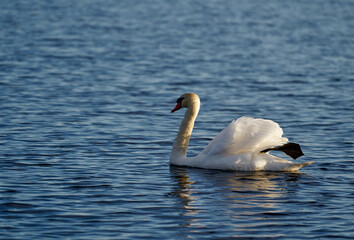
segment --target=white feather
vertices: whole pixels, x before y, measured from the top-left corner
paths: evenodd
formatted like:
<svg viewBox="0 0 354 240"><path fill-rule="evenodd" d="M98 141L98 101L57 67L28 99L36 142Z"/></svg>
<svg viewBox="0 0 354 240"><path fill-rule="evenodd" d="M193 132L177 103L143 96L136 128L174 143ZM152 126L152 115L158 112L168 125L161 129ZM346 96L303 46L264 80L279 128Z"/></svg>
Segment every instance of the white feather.
<svg viewBox="0 0 354 240"><path fill-rule="evenodd" d="M271 120L259 119L255 119L251 117L242 117L231 122L228 127L219 133L209 144L203 151L205 154L227 156L243 153L259 152L268 148L281 145L287 142L288 139L282 137L283 132L279 125Z"/></svg>

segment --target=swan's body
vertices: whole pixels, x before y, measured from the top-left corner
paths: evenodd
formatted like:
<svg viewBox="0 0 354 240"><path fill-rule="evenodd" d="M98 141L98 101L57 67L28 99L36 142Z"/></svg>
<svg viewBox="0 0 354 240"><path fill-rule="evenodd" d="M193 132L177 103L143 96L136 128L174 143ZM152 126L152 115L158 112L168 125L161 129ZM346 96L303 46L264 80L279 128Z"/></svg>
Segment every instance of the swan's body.
<svg viewBox="0 0 354 240"><path fill-rule="evenodd" d="M187 157L186 154L188 145L194 125L195 120L198 114L200 107L200 101L198 96L193 93L188 93L182 95L177 101L177 105L171 112L176 111L181 108L187 108L186 112L181 124L170 155L170 164L211 169L245 171L295 171L304 166L311 164L313 162L301 163L296 163L280 158L274 156L268 153L269 150L278 150L282 148L272 148L276 146L287 146L288 139L282 137L283 132L279 125L271 120L257 119L249 117L242 117L234 121L214 138L200 154L194 157ZM289 149L292 153L295 151L295 158L303 155L299 146L297 150Z"/></svg>

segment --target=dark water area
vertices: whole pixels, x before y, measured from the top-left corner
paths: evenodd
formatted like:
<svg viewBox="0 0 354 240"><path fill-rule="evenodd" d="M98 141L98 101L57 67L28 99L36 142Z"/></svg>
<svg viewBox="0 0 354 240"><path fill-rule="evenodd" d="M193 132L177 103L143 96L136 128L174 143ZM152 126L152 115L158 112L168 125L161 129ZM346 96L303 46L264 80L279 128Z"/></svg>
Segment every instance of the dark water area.
<svg viewBox="0 0 354 240"><path fill-rule="evenodd" d="M0 1L0 239L291 239L352 239L354 235L353 144L354 122L354 1L230 1L95 1L43 1L31 1ZM169 153L184 111L170 114L177 98L184 92L195 92L202 98L201 110L196 122L188 152L191 156L199 153L211 139L234 119L244 115L275 120L283 128L285 137L301 145L305 154L298 162L316 161L295 173L268 172L246 173L175 167L169 166Z"/></svg>

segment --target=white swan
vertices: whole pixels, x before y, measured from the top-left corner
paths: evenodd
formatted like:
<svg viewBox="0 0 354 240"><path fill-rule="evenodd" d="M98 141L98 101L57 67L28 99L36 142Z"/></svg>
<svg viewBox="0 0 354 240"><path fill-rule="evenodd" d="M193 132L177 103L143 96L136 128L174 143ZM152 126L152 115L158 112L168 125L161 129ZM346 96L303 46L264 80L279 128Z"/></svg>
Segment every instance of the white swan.
<svg viewBox="0 0 354 240"><path fill-rule="evenodd" d="M187 108L185 115L182 121L170 155L170 164L211 169L245 171L295 171L304 166L311 164L313 162L300 163L296 163L280 158L274 156L268 153L271 150L283 151L295 159L303 154L299 145L294 143L288 143L288 139L282 137L283 132L277 123L270 120L260 119L256 119L249 117L242 117L231 122L230 125L217 135L200 154L194 157L186 157L187 149L196 118L200 108L200 100L197 94L191 93L187 93L182 95L177 101L177 106L170 112L174 112L182 108Z"/></svg>

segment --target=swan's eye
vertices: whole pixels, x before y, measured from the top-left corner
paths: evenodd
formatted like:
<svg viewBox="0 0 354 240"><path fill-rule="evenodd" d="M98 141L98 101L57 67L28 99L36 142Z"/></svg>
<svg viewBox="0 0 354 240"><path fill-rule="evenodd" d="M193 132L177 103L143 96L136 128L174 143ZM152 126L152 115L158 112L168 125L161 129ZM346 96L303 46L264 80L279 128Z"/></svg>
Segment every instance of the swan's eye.
<svg viewBox="0 0 354 240"><path fill-rule="evenodd" d="M170 112L172 113L182 108L182 102L184 98L180 98L176 101L177 103L177 104L173 110Z"/></svg>
<svg viewBox="0 0 354 240"><path fill-rule="evenodd" d="M184 98L180 97L182 98L177 99L176 103L177 102L178 103L182 103L182 102Z"/></svg>

